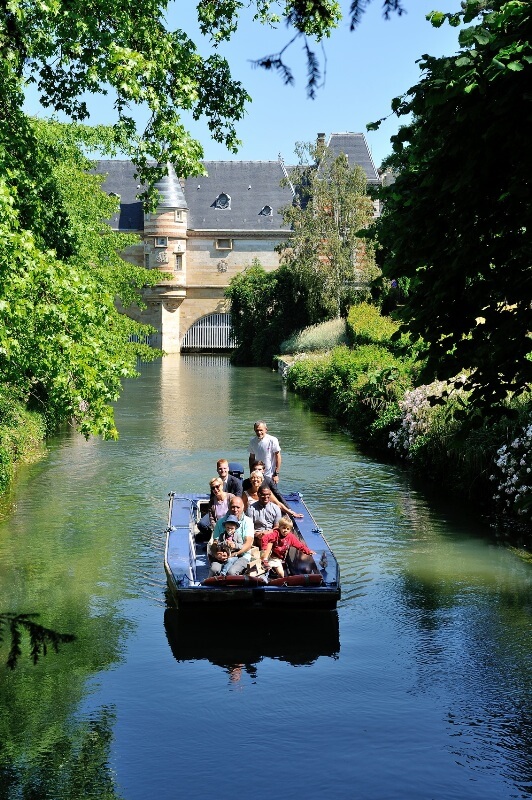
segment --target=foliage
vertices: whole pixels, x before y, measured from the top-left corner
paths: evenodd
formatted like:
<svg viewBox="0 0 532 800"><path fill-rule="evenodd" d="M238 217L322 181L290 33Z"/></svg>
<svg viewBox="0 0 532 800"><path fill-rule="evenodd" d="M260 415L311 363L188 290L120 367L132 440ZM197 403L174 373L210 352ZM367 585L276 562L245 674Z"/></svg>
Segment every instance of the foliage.
<svg viewBox="0 0 532 800"><path fill-rule="evenodd" d="M324 317L337 317L347 312L347 308L359 291L363 291L377 274L372 241L358 234L373 220L373 203L367 192L367 178L362 168L356 165L351 169L344 153L334 157L323 144L316 145L297 143L296 150L300 163L291 171L290 182L298 187L297 202L281 210L284 221L292 227L293 234L289 241L279 245L282 262L290 265L309 292L309 312L313 323Z"/></svg>
<svg viewBox="0 0 532 800"><path fill-rule="evenodd" d="M446 385L442 381L428 385L419 386L405 393L404 398L399 402L400 420L398 428L390 433L389 440L389 447L394 449L397 455L408 460L412 460L424 437L436 427L435 420L442 415L442 407L430 403L432 397L441 397Z"/></svg>
<svg viewBox="0 0 532 800"><path fill-rule="evenodd" d="M460 32L461 51L454 57L435 58L425 55L421 58L422 80L402 97L394 100L391 107L398 116L412 115L412 119L393 139L393 152L388 165L394 170L395 182L382 190L384 212L376 227L384 255L383 272L388 279L409 278L409 295L397 312L414 339L421 337L427 345L423 379L427 384L436 378L449 381L460 371L467 370L466 388L471 392L469 403L476 408L505 411L504 398L524 392L532 380L532 312L530 302L532 294L532 193L529 186L532 168L530 87L532 83L532 4L521 0L482 2L466 0L460 12L452 15L435 12L429 15L434 25L476 22Z"/></svg>
<svg viewBox="0 0 532 800"><path fill-rule="evenodd" d="M491 480L496 482L496 491L494 498L505 511L522 515L529 514L532 507L532 417L529 417L528 423L520 428L511 442L504 444L498 449L496 454L494 474L490 476Z"/></svg>
<svg viewBox="0 0 532 800"><path fill-rule="evenodd" d="M42 444L45 431L42 416L29 412L17 398L15 393L7 386L0 386L0 492L4 491L13 476L14 463L19 460L26 459L37 451Z"/></svg>
<svg viewBox="0 0 532 800"><path fill-rule="evenodd" d="M30 655L35 665L41 656L46 656L49 646L57 652L60 644L74 641L75 637L71 634L62 634L41 625L34 621L36 614L26 614L0 613L0 644L4 641L6 630L9 634L10 644L7 660L7 665L10 669L14 669L22 652L22 635L24 631L28 634L30 642Z"/></svg>
<svg viewBox="0 0 532 800"><path fill-rule="evenodd" d="M319 324L307 327L293 334L280 344L280 353L285 354L294 354L319 350L328 350L342 344L347 344L346 328L346 324L345 320L336 318Z"/></svg>
<svg viewBox="0 0 532 800"><path fill-rule="evenodd" d="M245 105L250 99L242 85L231 77L229 64L216 50L221 41L228 40L237 27L239 13L246 4L237 0L205 0L197 6L201 31L211 39L215 51L206 57L201 56L195 43L182 29L168 30L166 18L168 0L91 0L88 5L75 0L51 0L45 3L34 0L1 0L0 55L2 75L0 94L0 119L8 120L21 105L20 88L24 79L37 85L43 106L65 113L76 122L89 117L87 95L110 94L115 98L116 120L113 128L116 141L137 162L141 182L153 182L161 173L150 161L163 164L171 160L180 175L201 174L202 147L184 128L181 118L183 110L195 118L205 117L212 137L234 152L238 144L234 123L243 117ZM291 0L280 6L270 0L255 0L257 22L275 25L285 20L305 43L307 54L311 53L307 37L321 41L340 20L340 7L334 0ZM133 108L141 105L147 107L149 116L145 130L137 130Z"/></svg>
<svg viewBox="0 0 532 800"><path fill-rule="evenodd" d="M319 42L325 36L330 36L330 30L338 25L342 17L340 5L326 0L297 0L286 7L286 22L293 26L296 32L279 52L261 57L253 62L254 66L276 71L287 85L294 84L293 70L283 59L284 54L293 43L303 39L303 48L307 63L307 93L310 98L315 98L316 90L322 86L319 59L309 45L308 35L313 34ZM217 0L209 0L206 4L212 18L220 16L220 5L224 9L223 24L230 33L236 28L233 15L236 8L242 7L243 3L233 0L226 0L222 3ZM352 31L358 26L370 0L352 0L350 7L350 27ZM399 0L382 0L383 17L388 20L392 13L400 15L406 11ZM279 15L270 15L270 4L269 0L263 0L257 3L259 13L255 16L273 24L279 21Z"/></svg>
<svg viewBox="0 0 532 800"><path fill-rule="evenodd" d="M131 334L148 331L116 311L115 298L120 298L126 305L138 296L137 289L153 278L145 270L126 263L117 254L135 238L116 234L104 222L116 209L116 200L105 195L99 188L102 178L87 174L89 163L80 150L88 137L106 146L104 131L88 131L82 126L32 121L19 114L19 126L13 136L0 124L0 383L9 388L13 397L44 415L49 430L68 419L74 419L84 435L116 436L111 403L117 399L123 378L135 375L137 357L152 358L157 354L145 346L128 343Z"/></svg>
<svg viewBox="0 0 532 800"><path fill-rule="evenodd" d="M363 345L352 350L344 346L335 348L332 352L299 358L290 367L287 374L287 385L308 400L312 407L334 416L347 426L358 437L367 441L371 438L370 426L381 414L385 414L390 406L396 409L398 397L402 397L405 389L411 385L407 363L395 357L385 348L375 345Z"/></svg>
<svg viewBox="0 0 532 800"><path fill-rule="evenodd" d="M371 304L364 302L350 307L346 322L352 344L358 344L375 343L387 345L400 326L390 318L382 315L377 307Z"/></svg>
<svg viewBox="0 0 532 800"><path fill-rule="evenodd" d="M270 364L274 355L279 351L280 343L297 327L301 328L308 324L307 299L306 287L298 283L297 277L289 267L283 266L271 272L266 272L258 260L254 259L252 265L232 278L224 295L231 300L232 330L238 346L233 359L239 363L254 364Z"/></svg>

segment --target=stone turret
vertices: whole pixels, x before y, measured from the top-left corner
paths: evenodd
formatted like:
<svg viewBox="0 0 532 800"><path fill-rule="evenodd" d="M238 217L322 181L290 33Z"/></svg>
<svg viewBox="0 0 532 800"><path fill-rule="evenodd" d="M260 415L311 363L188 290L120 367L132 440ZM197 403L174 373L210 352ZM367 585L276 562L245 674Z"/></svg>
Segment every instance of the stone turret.
<svg viewBox="0 0 532 800"><path fill-rule="evenodd" d="M171 279L171 284L184 286L186 282L186 262L187 222L188 208L181 184L172 165L167 163L167 174L156 183L155 187L159 194L159 203L155 213L145 215L144 224L144 244L145 266L151 269L157 269Z"/></svg>

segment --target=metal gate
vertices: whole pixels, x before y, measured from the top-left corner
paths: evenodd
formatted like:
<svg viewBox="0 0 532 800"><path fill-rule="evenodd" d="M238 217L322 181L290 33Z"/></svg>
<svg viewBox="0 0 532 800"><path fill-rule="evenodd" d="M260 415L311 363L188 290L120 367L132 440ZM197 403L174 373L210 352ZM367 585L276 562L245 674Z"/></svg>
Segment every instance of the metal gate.
<svg viewBox="0 0 532 800"><path fill-rule="evenodd" d="M234 348L235 344L234 340L231 336L231 314L227 313L212 313L196 321L189 329L183 338L181 345L181 351L191 351L204 350L208 351L219 350L230 350Z"/></svg>

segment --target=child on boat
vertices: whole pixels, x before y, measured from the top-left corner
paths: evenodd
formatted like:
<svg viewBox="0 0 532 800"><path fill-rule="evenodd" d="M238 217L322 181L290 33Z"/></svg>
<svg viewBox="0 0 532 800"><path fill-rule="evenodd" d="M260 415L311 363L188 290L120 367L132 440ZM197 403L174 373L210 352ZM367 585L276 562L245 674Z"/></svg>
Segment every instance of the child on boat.
<svg viewBox="0 0 532 800"><path fill-rule="evenodd" d="M216 541L211 545L210 554L212 560L211 565L211 571L210 575L219 574L225 575L230 565L236 561L236 557L231 557L230 553L231 553L230 547L226 544ZM220 565L220 568L213 568L213 564Z"/></svg>
<svg viewBox="0 0 532 800"><path fill-rule="evenodd" d="M238 560L236 556L231 556L231 551L240 549L234 540L235 534L240 524L235 516L229 515L223 524L224 530L219 539L211 542L210 547L211 571L209 576L218 575L226 575L231 565Z"/></svg>
<svg viewBox="0 0 532 800"><path fill-rule="evenodd" d="M276 529L266 533L262 536L261 543L261 557L263 562L278 573L279 577L284 577L284 564L290 547L293 547L308 555L312 555L316 552L311 550L293 533L294 525L290 517L282 516ZM269 558L271 554L274 558Z"/></svg>

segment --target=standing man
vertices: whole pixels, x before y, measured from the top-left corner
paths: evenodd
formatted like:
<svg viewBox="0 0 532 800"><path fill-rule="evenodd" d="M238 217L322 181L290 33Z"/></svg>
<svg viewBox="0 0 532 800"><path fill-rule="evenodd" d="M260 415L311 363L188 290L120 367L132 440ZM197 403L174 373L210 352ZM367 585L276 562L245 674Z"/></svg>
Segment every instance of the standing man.
<svg viewBox="0 0 532 800"><path fill-rule="evenodd" d="M265 477L270 477L277 484L279 480L279 476L281 464L281 453L279 443L277 438L267 433L267 424L263 421L258 421L254 423L255 436L251 438L249 446L249 466L251 471L254 462L259 460L263 461L265 466L264 473Z"/></svg>

